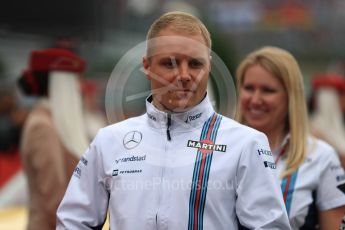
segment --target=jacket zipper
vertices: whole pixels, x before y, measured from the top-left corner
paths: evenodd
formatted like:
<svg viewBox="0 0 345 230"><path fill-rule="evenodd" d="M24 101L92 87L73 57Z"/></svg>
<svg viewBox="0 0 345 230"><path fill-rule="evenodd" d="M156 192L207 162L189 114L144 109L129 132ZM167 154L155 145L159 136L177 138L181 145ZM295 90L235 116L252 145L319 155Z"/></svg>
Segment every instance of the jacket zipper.
<svg viewBox="0 0 345 230"><path fill-rule="evenodd" d="M171 141L170 129L171 125L171 114L168 113L167 116L167 141ZM159 202L159 206L161 205L163 193L163 189L161 186L160 191ZM159 207L156 214L156 228L159 229L158 217ZM161 180L163 180L165 172L164 165L162 168ZM167 150L168 149L165 149L165 153ZM167 144L166 147L164 148L167 148ZM163 183L162 181L161 183Z"/></svg>
<svg viewBox="0 0 345 230"><path fill-rule="evenodd" d="M167 114L167 140L170 141L171 141L170 129L171 123L171 114Z"/></svg>
<svg viewBox="0 0 345 230"><path fill-rule="evenodd" d="M158 229L158 212L156 215L156 229Z"/></svg>
<svg viewBox="0 0 345 230"><path fill-rule="evenodd" d="M171 141L170 126L171 128L171 114L167 114L167 127L166 131L167 137L167 141ZM160 189L159 196L159 207L161 206L162 198L163 194L163 190L162 186L163 186L162 184ZM156 228L159 229L158 216L159 210L160 208L158 208L155 218L156 220ZM165 174L165 168L163 165L161 175L161 183L163 183L163 179ZM167 152L167 144L165 147L165 152Z"/></svg>

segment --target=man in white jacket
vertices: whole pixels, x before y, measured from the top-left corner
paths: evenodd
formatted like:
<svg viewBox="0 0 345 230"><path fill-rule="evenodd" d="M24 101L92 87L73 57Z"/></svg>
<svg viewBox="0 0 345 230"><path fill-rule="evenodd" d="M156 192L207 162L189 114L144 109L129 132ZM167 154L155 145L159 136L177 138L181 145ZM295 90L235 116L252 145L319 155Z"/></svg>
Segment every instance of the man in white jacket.
<svg viewBox="0 0 345 230"><path fill-rule="evenodd" d="M206 90L211 63L211 38L206 28L196 17L180 12L170 12L162 16L152 24L147 37L148 47L143 62L146 76L150 80L152 93L146 100L147 111L144 115L123 121L100 130L76 168L64 198L57 212L58 222L58 229L101 229L109 208L110 218L110 226L111 230L160 229L216 230L223 229L290 229L281 191L275 176L275 166L266 136L259 132L239 124L232 120L215 113L207 96Z"/></svg>

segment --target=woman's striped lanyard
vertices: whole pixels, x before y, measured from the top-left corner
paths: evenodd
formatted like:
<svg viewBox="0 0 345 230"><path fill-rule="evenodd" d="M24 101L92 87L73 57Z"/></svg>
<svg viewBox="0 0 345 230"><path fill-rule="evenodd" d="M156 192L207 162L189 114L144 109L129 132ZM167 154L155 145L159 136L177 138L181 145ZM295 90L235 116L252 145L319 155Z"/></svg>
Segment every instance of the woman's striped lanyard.
<svg viewBox="0 0 345 230"><path fill-rule="evenodd" d="M283 195L284 203L285 203L288 215L289 215L290 211L293 194L295 187L296 180L297 178L298 170L295 171L295 172L283 178L281 184L281 188ZM282 148L277 157L275 161L276 165L280 159L286 152L287 147L288 145L288 141Z"/></svg>

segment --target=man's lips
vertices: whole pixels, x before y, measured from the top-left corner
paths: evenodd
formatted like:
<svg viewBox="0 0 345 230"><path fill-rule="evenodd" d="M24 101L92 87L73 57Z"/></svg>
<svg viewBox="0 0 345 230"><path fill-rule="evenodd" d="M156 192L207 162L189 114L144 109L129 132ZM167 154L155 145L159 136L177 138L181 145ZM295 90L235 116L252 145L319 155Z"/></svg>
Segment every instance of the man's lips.
<svg viewBox="0 0 345 230"><path fill-rule="evenodd" d="M192 92L190 93L195 92L193 90L189 89L175 89L173 90L169 90L169 92L176 92L187 93Z"/></svg>

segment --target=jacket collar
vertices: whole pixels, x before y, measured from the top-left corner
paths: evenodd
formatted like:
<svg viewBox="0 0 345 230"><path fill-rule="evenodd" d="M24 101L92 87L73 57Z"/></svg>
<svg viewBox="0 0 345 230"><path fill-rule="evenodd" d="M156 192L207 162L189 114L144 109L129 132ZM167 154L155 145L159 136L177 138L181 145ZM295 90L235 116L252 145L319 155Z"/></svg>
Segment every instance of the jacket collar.
<svg viewBox="0 0 345 230"><path fill-rule="evenodd" d="M209 99L207 95L205 97L199 104L185 112L177 113L170 113L164 112L158 109L153 105L152 100L152 94L146 100L147 118L150 125L155 128L166 128L169 126L170 130L186 130L198 127L204 124L204 123L214 112L214 110ZM168 122L170 116L170 127Z"/></svg>

